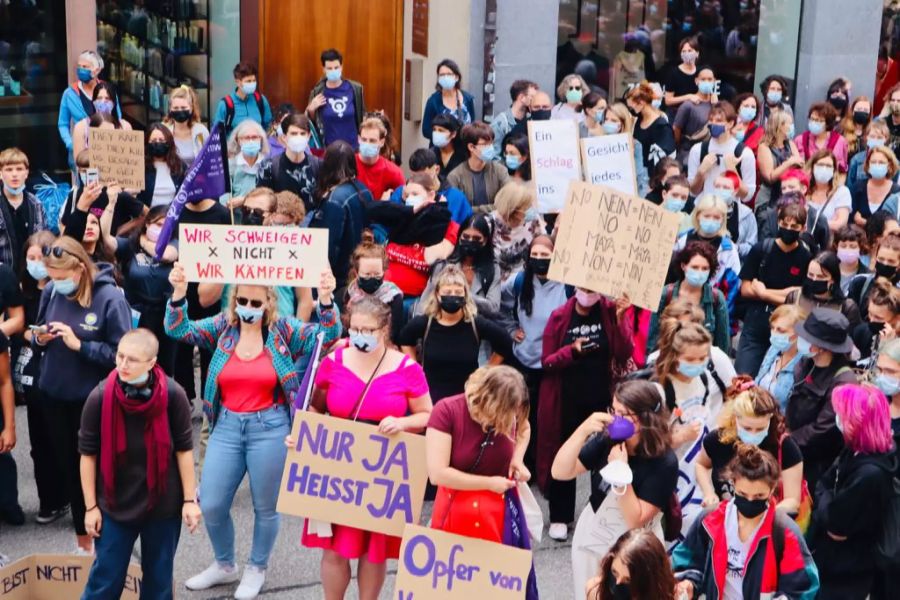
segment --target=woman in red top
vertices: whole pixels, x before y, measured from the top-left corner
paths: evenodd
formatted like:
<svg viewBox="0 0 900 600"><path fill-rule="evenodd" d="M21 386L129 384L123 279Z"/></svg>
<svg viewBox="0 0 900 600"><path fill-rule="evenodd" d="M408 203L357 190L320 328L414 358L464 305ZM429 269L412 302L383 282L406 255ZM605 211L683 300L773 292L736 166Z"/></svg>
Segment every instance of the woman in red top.
<svg viewBox="0 0 900 600"><path fill-rule="evenodd" d="M374 298L365 297L349 304L349 345L337 351L323 360L316 376L311 411L337 417L377 424L381 433L391 435L405 431L420 431L424 429L433 408L423 370L416 362L400 352L389 347L391 314L388 306ZM358 559L359 599L364 600L378 599L386 574L386 559L399 557L401 538L340 525L331 525L332 535L326 538L311 530L307 519L302 536L302 545L311 548L322 548L321 574L326 600L338 600L344 598L351 576L350 559ZM297 441L289 436L285 441L292 448Z"/></svg>
<svg viewBox="0 0 900 600"><path fill-rule="evenodd" d="M432 528L499 543L502 539L504 520L503 494L515 486L517 481L528 481L531 475L523 461L530 436L528 417L528 393L522 375L511 366L481 367L468 378L464 394L443 399L435 408L429 420L426 434L427 466L431 482L438 487L432 518Z"/></svg>
<svg viewBox="0 0 900 600"><path fill-rule="evenodd" d="M737 113L737 120L732 132L736 139L749 149L756 155L758 147L764 133L764 129L757 124L759 113L759 100L753 93L745 93L737 96L734 101L734 106Z"/></svg>

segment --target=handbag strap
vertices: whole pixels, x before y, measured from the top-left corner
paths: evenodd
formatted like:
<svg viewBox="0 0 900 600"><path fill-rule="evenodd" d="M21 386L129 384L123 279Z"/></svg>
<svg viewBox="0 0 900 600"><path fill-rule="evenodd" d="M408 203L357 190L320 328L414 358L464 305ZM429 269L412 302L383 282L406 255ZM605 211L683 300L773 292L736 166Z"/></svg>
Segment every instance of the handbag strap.
<svg viewBox="0 0 900 600"><path fill-rule="evenodd" d="M479 452L474 462L465 472L472 474L480 463L482 459L487 446L493 445L494 430L491 428L486 433L485 437L480 444ZM457 490L454 490L451 494L442 520L440 528L443 529L450 512L453 503L456 497Z"/></svg>
<svg viewBox="0 0 900 600"><path fill-rule="evenodd" d="M377 373L387 354L387 349L385 346L385 349L375 368L369 377L361 394L351 411L353 421L357 420L367 393Z"/></svg>

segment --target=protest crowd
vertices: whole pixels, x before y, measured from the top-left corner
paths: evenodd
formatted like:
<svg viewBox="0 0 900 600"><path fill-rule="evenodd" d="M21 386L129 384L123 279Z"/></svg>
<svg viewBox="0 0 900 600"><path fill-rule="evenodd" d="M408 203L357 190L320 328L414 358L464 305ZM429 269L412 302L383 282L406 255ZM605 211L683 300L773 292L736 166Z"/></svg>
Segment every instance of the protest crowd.
<svg viewBox="0 0 900 600"><path fill-rule="evenodd" d="M208 125L201 122L195 93L186 85L171 92L168 115L145 131L144 190L103 178L91 161L91 130L127 129L114 88L97 79L103 63L93 50L80 54L75 84L64 93L60 130L77 184L53 222L26 184L30 158L15 147L0 150L0 281L1 519L21 525L14 460L16 400L25 404L41 524L72 518L74 553L95 556L83 599L119 598L134 544L140 539L144 599L172 598L173 561L182 529L207 533L213 561L174 592L175 598L220 585L241 600L260 595L279 528L283 473L313 429L298 426L323 415L368 425L388 439L414 433L425 449L419 502L434 502L427 528L509 546L510 510L535 517L532 489L549 502L548 538L571 543L572 587L552 597L590 599L884 599L900 597L900 491L897 448L900 418L900 85L888 91L881 115L842 78L820 102L791 109L788 83L774 73L758 91L725 98L695 39L687 37L668 81L641 81L610 94L572 73L553 91L521 79L509 88L510 106L486 122L475 120L473 100L453 59L440 62L422 120L422 144L401 168L389 117L365 105L364 84L346 78L339 50L321 52L322 80L298 105L270 106L251 63L234 67L235 87ZM568 122L578 139L625 134L636 202L677 224L660 296L644 308L624 290L592 290L550 276L573 215L541 210L529 134L552 121ZM199 281L179 258L180 226L276 227L275 242L290 228L327 231L327 266L297 288L282 268L279 285ZM388 563L401 557L401 536L308 518L298 544L321 555L321 579L327 600L342 599L352 583L363 600L380 596ZM247 475L254 513L253 539L236 541L231 502ZM312 494L334 498L334 513L345 511L365 490L333 482ZM199 401L204 411L199 447L194 449L190 410ZM590 478L589 504L576 507L576 478ZM347 110L333 111L328 98L347 92ZM210 165L228 153L217 189ZM808 130L795 131L793 113L808 113ZM289 487L317 485L290 470ZM524 597L537 598L532 572ZM241 232L235 247L253 243Z"/></svg>

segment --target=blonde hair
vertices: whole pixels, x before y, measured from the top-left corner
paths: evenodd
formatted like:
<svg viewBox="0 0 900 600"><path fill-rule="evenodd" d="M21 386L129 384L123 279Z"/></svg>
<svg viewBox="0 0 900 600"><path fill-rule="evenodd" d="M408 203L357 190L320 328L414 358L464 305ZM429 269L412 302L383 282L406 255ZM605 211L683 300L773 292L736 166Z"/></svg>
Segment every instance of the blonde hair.
<svg viewBox="0 0 900 600"><path fill-rule="evenodd" d="M766 122L765 127L764 134L760 141L760 144L766 144L771 150L776 143L780 132L784 125L789 122L793 122L793 117L785 111L779 110L772 110ZM786 140L790 139L785 137Z"/></svg>
<svg viewBox="0 0 900 600"><path fill-rule="evenodd" d="M471 374L465 384L465 395L471 418L481 426L483 431L493 430L498 433L514 437L517 424L528 422L529 402L528 390L522 374L512 367L501 365L481 367Z"/></svg>
<svg viewBox="0 0 900 600"><path fill-rule="evenodd" d="M359 131L361 132L365 129L376 129L379 133L380 139L385 139L387 136L387 129L382 119L373 116L364 119L360 124Z"/></svg>
<svg viewBox="0 0 900 600"><path fill-rule="evenodd" d="M765 389L757 386L749 376L742 375L735 378L726 393L726 400L720 412L717 420L718 438L724 444L729 445L739 440L737 429L737 418L746 418L769 417L771 420L769 432L779 433L783 426L783 420L777 400Z"/></svg>
<svg viewBox="0 0 900 600"><path fill-rule="evenodd" d="M723 236L727 234L727 217L728 211L727 206L724 201L717 195L708 193L703 195L696 201L694 210L691 216L692 225L695 231L700 231L699 218L699 213L707 211L718 211L722 216L721 226L716 235Z"/></svg>
<svg viewBox="0 0 900 600"><path fill-rule="evenodd" d="M438 178L434 173L427 171L422 171L410 174L407 184L416 184L421 186L428 192L436 192L440 186L440 182ZM404 197L409 195L404 193ZM406 190L406 186L404 186L404 190Z"/></svg>
<svg viewBox="0 0 900 600"><path fill-rule="evenodd" d="M268 212L272 213L277 210L278 202L278 198L275 192L271 188L265 187L257 187L245 195L244 200L244 204L249 199L266 196L269 204Z"/></svg>
<svg viewBox="0 0 900 600"><path fill-rule="evenodd" d="M235 157L241 152L240 145L238 140L239 136L244 135L247 130L251 130L261 138L261 145L259 158L266 158L270 153L271 149L267 135L261 125L252 119L245 119L235 126L228 139L228 153L230 157Z"/></svg>
<svg viewBox="0 0 900 600"><path fill-rule="evenodd" d="M705 314L703 309L685 298L677 298L665 307L661 316L661 322L672 319L680 321L687 317L688 321L702 324L705 320Z"/></svg>
<svg viewBox="0 0 900 600"><path fill-rule="evenodd" d="M788 323L792 326L806 318L807 314L799 305L793 304L783 304L774 310L769 320L770 326L774 325L775 321L782 319L786 319L791 323Z"/></svg>
<svg viewBox="0 0 900 600"><path fill-rule="evenodd" d="M228 298L226 317L229 324L233 326L240 326L240 319L236 313L236 301L238 289L242 287L257 287L266 289L266 305L263 310L262 326L265 327L271 324L279 318L277 310L277 298L275 288L271 286L261 286L246 284L235 284L230 286Z"/></svg>
<svg viewBox="0 0 900 600"><path fill-rule="evenodd" d="M659 355L656 365L656 374L660 383L665 384L677 371L679 356L688 345L706 345L708 351L712 341L712 337L710 333L703 325L692 322L687 322L671 319L667 319L661 324L660 331Z"/></svg>
<svg viewBox="0 0 900 600"><path fill-rule="evenodd" d="M199 107L199 99L197 93L192 87L183 84L180 86L172 89L169 94L169 107L175 99L187 99L191 107L191 118L188 127L201 121L201 117ZM175 121L167 114L163 120L166 125L174 125Z"/></svg>
<svg viewBox="0 0 900 600"><path fill-rule="evenodd" d="M536 192L534 187L523 182L512 179L500 188L494 199L494 211L508 224L513 214L519 211L525 212L529 208L535 205L537 199Z"/></svg>
<svg viewBox="0 0 900 600"><path fill-rule="evenodd" d="M577 80L580 82L582 94L585 95L591 91L589 86L585 80L578 74L573 73L565 76L557 87L556 92L558 99L562 102L566 102L566 93L573 80ZM579 106L579 112L582 110Z"/></svg>
<svg viewBox="0 0 900 600"><path fill-rule="evenodd" d="M80 266L83 271L73 296L76 302L83 308L91 307L94 280L97 274L97 268L81 244L73 238L66 236L60 236L49 248L59 248L63 251L61 256L57 257L52 254L43 258L44 263L47 268L66 270L77 270Z"/></svg>
<svg viewBox="0 0 900 600"><path fill-rule="evenodd" d="M865 132L866 137L869 137L872 133L876 133L883 137L887 140L890 139L890 132L888 127L884 120L872 120L867 126Z"/></svg>
<svg viewBox="0 0 900 600"><path fill-rule="evenodd" d="M276 199L276 206L275 213L289 217L294 223L298 224L303 221L306 215L306 208L301 198L296 194L287 190L275 193Z"/></svg>
<svg viewBox="0 0 900 600"><path fill-rule="evenodd" d="M607 107L607 114L612 113L620 120L621 124L620 133L631 133L633 129L634 120L626 105L620 102L617 102Z"/></svg>
<svg viewBox="0 0 900 600"><path fill-rule="evenodd" d="M29 160L26 154L18 148L14 147L10 147L0 152L0 168L21 164L24 164L26 169L30 168Z"/></svg>
<svg viewBox="0 0 900 600"><path fill-rule="evenodd" d="M448 264L437 277L436 281L431 293L424 298L423 313L427 316L433 318L437 318L441 312L439 304L438 296L442 287L453 285L458 285L462 287L464 291L464 303L463 312L465 321L474 321L477 311L476 306L469 287L468 281L464 273L458 265L454 264Z"/></svg>
<svg viewBox="0 0 900 600"><path fill-rule="evenodd" d="M867 174L870 165L870 161L873 154L879 153L887 159L888 167L887 179L892 180L900 167L896 156L891 148L886 145L882 146L879 146L869 149L865 157L863 167ZM0 155L0 165L2 165L2 155Z"/></svg>

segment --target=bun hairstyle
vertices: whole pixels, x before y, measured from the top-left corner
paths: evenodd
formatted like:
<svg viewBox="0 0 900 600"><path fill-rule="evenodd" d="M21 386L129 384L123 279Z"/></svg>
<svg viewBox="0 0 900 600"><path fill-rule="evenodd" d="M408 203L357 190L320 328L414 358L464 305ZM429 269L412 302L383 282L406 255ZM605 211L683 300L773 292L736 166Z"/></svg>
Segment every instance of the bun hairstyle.
<svg viewBox="0 0 900 600"><path fill-rule="evenodd" d="M896 288L888 279L882 277L878 277L873 281L869 299L870 305L882 306L888 309L892 314L896 315L900 314L900 289Z"/></svg>
<svg viewBox="0 0 900 600"><path fill-rule="evenodd" d="M768 452L753 445L737 444L734 458L730 461L723 474L727 478L733 481L744 479L751 481L764 481L773 489L779 481L782 472L775 457Z"/></svg>
<svg viewBox="0 0 900 600"><path fill-rule="evenodd" d="M784 419L777 401L767 390L756 385L752 377L745 375L737 375L732 381L725 394L726 401L718 418L718 438L724 444L732 444L739 441L736 424L737 418L770 417L770 422L768 434L760 447L776 454L778 449L778 442L785 431Z"/></svg>

